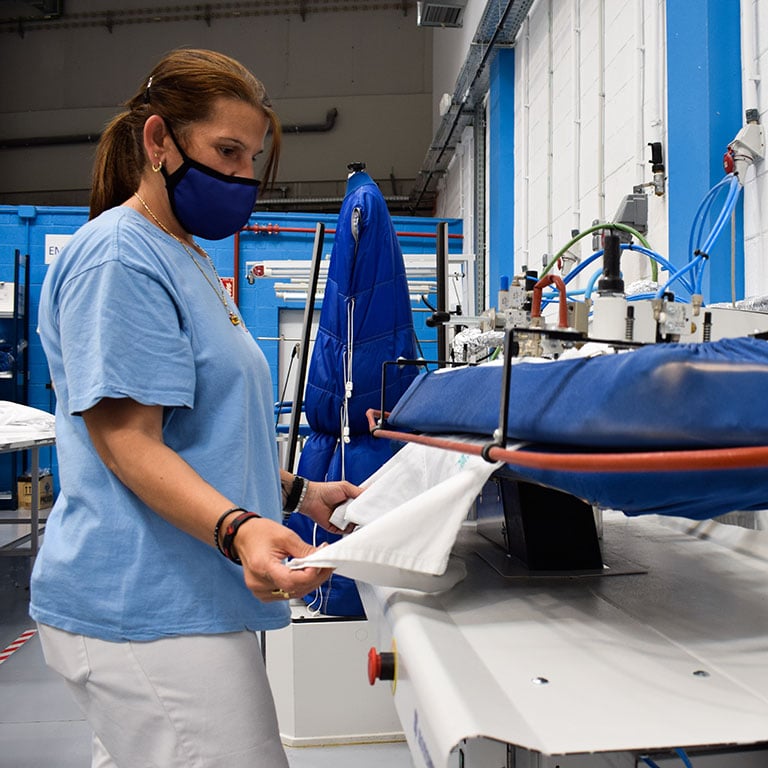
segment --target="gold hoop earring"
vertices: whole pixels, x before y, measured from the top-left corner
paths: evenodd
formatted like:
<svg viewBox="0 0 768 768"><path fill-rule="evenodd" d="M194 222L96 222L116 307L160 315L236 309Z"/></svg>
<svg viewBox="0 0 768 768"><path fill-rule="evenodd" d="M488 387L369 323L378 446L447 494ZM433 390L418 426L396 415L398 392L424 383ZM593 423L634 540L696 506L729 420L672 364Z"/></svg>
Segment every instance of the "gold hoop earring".
<svg viewBox="0 0 768 768"><path fill-rule="evenodd" d="M156 166L155 164L151 165L152 171L156 173L157 173L162 169L162 165L163 165L162 161L158 161Z"/></svg>

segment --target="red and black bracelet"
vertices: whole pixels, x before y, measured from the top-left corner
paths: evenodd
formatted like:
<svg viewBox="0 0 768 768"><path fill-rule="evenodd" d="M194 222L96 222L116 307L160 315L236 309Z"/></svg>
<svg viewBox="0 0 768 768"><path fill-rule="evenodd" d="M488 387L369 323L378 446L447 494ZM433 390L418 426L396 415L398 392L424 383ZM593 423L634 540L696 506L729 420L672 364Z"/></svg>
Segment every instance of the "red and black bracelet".
<svg viewBox="0 0 768 768"><path fill-rule="evenodd" d="M220 550L224 556L231 561L239 565L242 564L241 559L234 554L233 544L235 535L242 524L250 520L262 517L256 513L251 511L244 511L228 524L225 530Z"/></svg>
<svg viewBox="0 0 768 768"><path fill-rule="evenodd" d="M213 537L214 542L217 549L223 556L224 554L220 539L220 534L221 528L226 518L231 514L235 512L245 512L249 511L241 507L232 507L223 513L218 519L214 528Z"/></svg>

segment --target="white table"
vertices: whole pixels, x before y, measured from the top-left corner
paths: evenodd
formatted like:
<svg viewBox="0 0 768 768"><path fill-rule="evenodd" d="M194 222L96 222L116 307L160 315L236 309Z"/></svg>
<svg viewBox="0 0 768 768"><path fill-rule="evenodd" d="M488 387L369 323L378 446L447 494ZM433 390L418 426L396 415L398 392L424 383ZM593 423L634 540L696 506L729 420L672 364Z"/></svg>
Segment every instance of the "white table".
<svg viewBox="0 0 768 768"><path fill-rule="evenodd" d="M492 545L467 528L457 543L455 554L466 561L468 577L450 591L436 596L360 584L365 611L378 633L378 650L397 653L394 701L417 768L447 768L451 751L469 739L483 738L558 758L537 765L636 765L629 757L634 750L729 747L732 751L768 744L768 534L707 521L702 523L644 517L631 519L618 515L605 519L603 544L606 561L636 562L636 572L587 578L504 578L483 558ZM565 756L614 754L613 761L592 755L586 763L571 763ZM616 762L617 752L628 755L626 762Z"/></svg>
<svg viewBox="0 0 768 768"><path fill-rule="evenodd" d="M30 533L6 544L0 548L0 555L11 556L25 555L35 556L39 549L39 539L44 527L45 519L40 519L39 508L39 483L35 482L39 476L39 448L56 444L53 432L39 432L36 436L5 438L0 427L0 453L11 453L30 450L31 464L31 508L29 517L21 517L17 515L5 517L0 517L0 524L30 524ZM29 541L29 547L19 546Z"/></svg>

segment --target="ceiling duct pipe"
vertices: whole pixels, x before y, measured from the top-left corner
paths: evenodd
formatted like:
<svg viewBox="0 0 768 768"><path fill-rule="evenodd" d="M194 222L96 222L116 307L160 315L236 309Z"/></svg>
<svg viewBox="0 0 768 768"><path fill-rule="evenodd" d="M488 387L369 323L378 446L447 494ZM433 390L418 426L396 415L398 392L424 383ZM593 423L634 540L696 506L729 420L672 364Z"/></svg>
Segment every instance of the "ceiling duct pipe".
<svg viewBox="0 0 768 768"><path fill-rule="evenodd" d="M292 125L282 124L282 130L283 134L292 134L316 132L327 132L331 130L335 127L336 120L338 116L338 111L335 107L326 112L325 122L321 123L298 124Z"/></svg>
<svg viewBox="0 0 768 768"><path fill-rule="evenodd" d="M15 149L91 143L98 143L102 133L91 133L89 134L75 134L41 137L24 137L4 139L0 139L0 150L7 149ZM339 111L335 107L327 111L325 122L321 123L314 123L287 125L282 126L283 134L296 134L318 132L328 132L334 128Z"/></svg>
<svg viewBox="0 0 768 768"><path fill-rule="evenodd" d="M69 145L89 143L97 143L101 135L99 132L94 134L78 134L54 136L42 137L25 137L6 139L0 139L0 150L5 149L13 149L65 145Z"/></svg>

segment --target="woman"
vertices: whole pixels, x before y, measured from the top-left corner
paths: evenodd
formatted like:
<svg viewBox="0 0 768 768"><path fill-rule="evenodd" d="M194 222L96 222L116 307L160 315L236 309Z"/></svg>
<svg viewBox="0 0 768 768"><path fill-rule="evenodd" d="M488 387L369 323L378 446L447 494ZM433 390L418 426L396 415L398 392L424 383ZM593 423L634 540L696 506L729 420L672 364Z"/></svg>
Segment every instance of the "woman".
<svg viewBox="0 0 768 768"><path fill-rule="evenodd" d="M280 523L280 511L298 509L329 530L332 509L360 491L348 483L309 483L279 469L273 427L273 393L267 364L222 286L211 260L192 236L219 240L244 226L256 199L253 160L262 153L267 131L273 132L262 178L274 180L280 147L279 125L260 82L236 61L208 50L178 50L165 57L103 134L95 160L90 221L76 234L46 276L41 297L39 329L57 395L56 428L61 487L33 573L30 614L37 620L47 663L64 676L94 730L93 767L287 766L255 632L285 626L289 619L288 598L305 595L328 577L326 569L288 570L284 559L308 554L313 549Z"/></svg>

